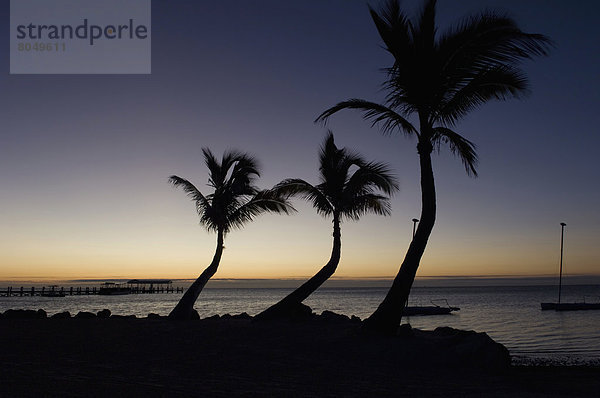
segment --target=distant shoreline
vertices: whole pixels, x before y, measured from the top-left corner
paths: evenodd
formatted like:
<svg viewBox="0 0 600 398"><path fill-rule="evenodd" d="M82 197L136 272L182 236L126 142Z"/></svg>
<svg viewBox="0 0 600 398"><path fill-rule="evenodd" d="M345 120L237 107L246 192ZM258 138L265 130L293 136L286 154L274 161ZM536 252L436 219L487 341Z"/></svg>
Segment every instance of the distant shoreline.
<svg viewBox="0 0 600 398"><path fill-rule="evenodd" d="M538 276L516 277L512 276L500 277L474 276L455 276L450 277L416 277L414 288L461 287L485 287L502 286L506 287L529 286L547 286L556 285L558 281L558 276ZM296 278L278 278L274 279L258 278L214 278L208 283L207 288L290 288L298 285L308 279L300 277ZM46 286L50 285L67 286L96 286L107 281L122 283L132 278L112 278L74 279L17 278L0 280L0 287L31 286ZM353 278L340 277L331 279L325 283L324 287L333 288L337 287L344 288L385 288L391 285L393 278L378 277L364 278ZM568 275L563 277L563 285L600 285L600 275ZM188 286L194 279L171 279L174 286Z"/></svg>

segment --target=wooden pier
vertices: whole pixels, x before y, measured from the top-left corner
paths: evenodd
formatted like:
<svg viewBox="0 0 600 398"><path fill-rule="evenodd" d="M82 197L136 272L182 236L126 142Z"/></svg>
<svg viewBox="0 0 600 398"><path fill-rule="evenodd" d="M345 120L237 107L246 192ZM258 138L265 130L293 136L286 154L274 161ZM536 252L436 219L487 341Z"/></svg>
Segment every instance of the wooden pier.
<svg viewBox="0 0 600 398"><path fill-rule="evenodd" d="M0 288L0 297L32 297L36 296L59 297L85 295L97 295L100 289L99 287L47 287L35 288L37 287L26 288L22 287L14 287ZM168 285L147 286L143 284L137 284L135 285L130 285L130 294L147 294L170 293L183 293L183 287L175 287Z"/></svg>

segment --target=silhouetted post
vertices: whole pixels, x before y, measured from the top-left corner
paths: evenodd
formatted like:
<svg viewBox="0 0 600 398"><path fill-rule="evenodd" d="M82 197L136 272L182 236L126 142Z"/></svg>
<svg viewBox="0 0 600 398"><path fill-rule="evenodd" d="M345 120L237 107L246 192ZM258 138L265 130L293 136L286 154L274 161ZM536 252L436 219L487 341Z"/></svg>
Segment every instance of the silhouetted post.
<svg viewBox="0 0 600 398"><path fill-rule="evenodd" d="M24 293L24 288L22 285L20 288L20 296L22 297Z"/></svg>
<svg viewBox="0 0 600 398"><path fill-rule="evenodd" d="M413 230L412 237L414 238L416 230L416 226L419 221L418 219L414 218L412 219L413 225Z"/></svg>
<svg viewBox="0 0 600 398"><path fill-rule="evenodd" d="M560 304L561 300L562 277L563 259L563 252L564 244L563 246L564 240L564 227L567 225L563 222L560 223L561 227L561 235L560 256L560 261L559 282L559 287L558 304Z"/></svg>

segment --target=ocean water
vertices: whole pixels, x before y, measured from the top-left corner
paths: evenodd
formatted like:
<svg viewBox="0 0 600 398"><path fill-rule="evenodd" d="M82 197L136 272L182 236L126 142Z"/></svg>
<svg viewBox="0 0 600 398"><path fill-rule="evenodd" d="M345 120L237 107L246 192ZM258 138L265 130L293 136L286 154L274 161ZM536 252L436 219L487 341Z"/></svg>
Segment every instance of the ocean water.
<svg viewBox="0 0 600 398"><path fill-rule="evenodd" d="M552 286L534 286L500 287L486 286L482 287L414 287L411 296L409 305L430 305L430 301L445 299L450 305L460 307L460 311L449 315L404 317L402 323L409 323L414 327L431 331L440 325L487 333L490 337L506 346L517 363L600 364L600 310L566 312L540 311L540 302L556 302L557 288ZM69 296L61 298L35 297L0 297L0 312L9 309L43 309L51 315L65 310L74 314L80 311L96 312L105 308L111 309L112 314L145 316L149 313L167 315L181 297L181 293L166 294L146 294L119 296ZM195 305L201 317L219 314L246 312L254 315L276 302L291 290L286 288L206 288ZM317 313L328 310L347 315L355 315L363 319L373 312L387 292L387 288L377 287L334 287L320 289L305 301ZM600 301L600 285L573 285L563 287L562 302Z"/></svg>

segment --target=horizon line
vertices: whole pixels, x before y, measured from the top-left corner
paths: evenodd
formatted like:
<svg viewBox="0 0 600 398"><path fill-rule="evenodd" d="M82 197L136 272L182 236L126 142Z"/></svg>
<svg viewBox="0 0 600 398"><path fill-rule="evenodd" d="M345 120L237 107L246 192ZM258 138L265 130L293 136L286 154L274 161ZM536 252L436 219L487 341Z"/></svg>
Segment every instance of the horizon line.
<svg viewBox="0 0 600 398"><path fill-rule="evenodd" d="M81 278L58 277L20 276L14 277L0 277L0 281L50 280L57 280L73 282L116 280L147 279L166 279L179 282L184 281L194 281L196 277L184 278L152 277L134 277L116 276ZM546 278L554 278L559 276L554 274L521 275L510 274L508 275L447 275L425 276L418 276L414 279L428 280L443 279L451 280L464 279L474 280L489 279L523 279ZM290 281L304 280L312 276L295 276L293 277L280 277L270 278L266 277L246 278L225 277L217 278L211 278L212 281ZM370 281L382 281L393 280L396 276L365 276L361 277L343 276L333 276L328 280L353 281ZM563 275L563 278L600 277L600 273L596 274L575 274Z"/></svg>

